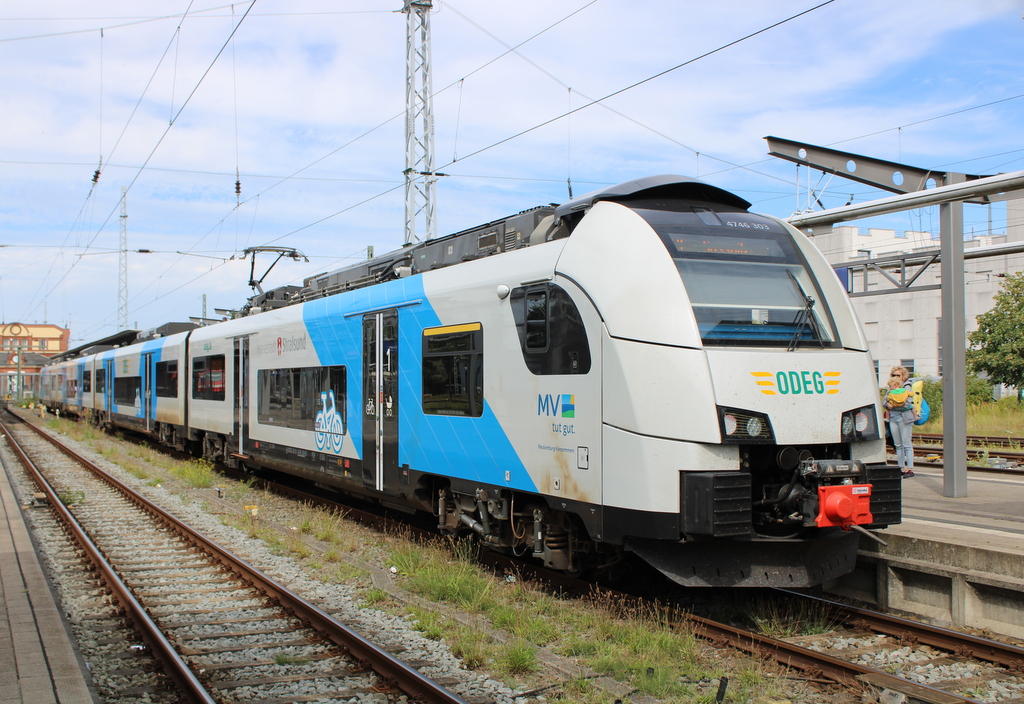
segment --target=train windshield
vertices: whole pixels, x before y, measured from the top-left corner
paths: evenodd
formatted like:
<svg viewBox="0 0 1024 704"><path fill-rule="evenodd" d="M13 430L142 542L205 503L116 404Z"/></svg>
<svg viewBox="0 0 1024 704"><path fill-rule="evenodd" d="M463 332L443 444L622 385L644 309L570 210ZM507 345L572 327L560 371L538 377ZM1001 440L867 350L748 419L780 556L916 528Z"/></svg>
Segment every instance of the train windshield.
<svg viewBox="0 0 1024 704"><path fill-rule="evenodd" d="M731 345L798 347L831 347L837 344L835 326L825 300L801 253L786 230L775 222L746 213L717 213L707 208L694 206L687 212L638 210L660 235L673 258L685 286L704 345Z"/></svg>

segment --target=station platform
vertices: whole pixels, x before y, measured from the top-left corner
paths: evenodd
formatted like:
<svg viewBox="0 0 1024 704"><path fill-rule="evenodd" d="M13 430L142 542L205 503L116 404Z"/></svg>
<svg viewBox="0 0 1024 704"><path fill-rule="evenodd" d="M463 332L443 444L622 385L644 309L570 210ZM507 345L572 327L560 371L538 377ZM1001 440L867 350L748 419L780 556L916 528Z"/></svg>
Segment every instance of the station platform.
<svg viewBox="0 0 1024 704"><path fill-rule="evenodd" d="M968 471L967 497L951 498L943 496L943 469L917 465L914 477L903 480L903 523L873 533L886 542L885 546L866 537L861 538L857 568L852 574L826 586L828 593L851 597L892 611L923 618L939 625L984 630L1024 639L1024 472L1020 476Z"/></svg>
<svg viewBox="0 0 1024 704"><path fill-rule="evenodd" d="M34 549L23 517L6 472L0 469L0 704L93 704L94 700L88 676L78 655L70 633Z"/></svg>

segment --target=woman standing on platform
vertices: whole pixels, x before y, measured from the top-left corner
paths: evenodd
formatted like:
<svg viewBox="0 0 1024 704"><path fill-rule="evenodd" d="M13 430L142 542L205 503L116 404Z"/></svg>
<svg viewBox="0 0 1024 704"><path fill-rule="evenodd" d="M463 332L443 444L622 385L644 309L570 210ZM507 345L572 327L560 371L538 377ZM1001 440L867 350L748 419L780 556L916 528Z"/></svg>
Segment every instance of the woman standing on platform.
<svg viewBox="0 0 1024 704"><path fill-rule="evenodd" d="M912 381L906 368L898 366L892 368L884 405L887 410L890 429L896 449L897 461L901 468L903 478L914 477L912 435L914 423L917 419L913 406Z"/></svg>

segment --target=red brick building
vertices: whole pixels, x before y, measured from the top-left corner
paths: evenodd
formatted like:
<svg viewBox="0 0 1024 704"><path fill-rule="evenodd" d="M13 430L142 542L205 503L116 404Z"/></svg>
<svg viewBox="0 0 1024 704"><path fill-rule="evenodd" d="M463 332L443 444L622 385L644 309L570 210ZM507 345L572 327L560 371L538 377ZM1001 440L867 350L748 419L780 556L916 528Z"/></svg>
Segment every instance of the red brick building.
<svg viewBox="0 0 1024 704"><path fill-rule="evenodd" d="M0 399L37 398L39 371L52 356L68 349L70 337L70 330L51 324L33 324L13 323L0 323Z"/></svg>

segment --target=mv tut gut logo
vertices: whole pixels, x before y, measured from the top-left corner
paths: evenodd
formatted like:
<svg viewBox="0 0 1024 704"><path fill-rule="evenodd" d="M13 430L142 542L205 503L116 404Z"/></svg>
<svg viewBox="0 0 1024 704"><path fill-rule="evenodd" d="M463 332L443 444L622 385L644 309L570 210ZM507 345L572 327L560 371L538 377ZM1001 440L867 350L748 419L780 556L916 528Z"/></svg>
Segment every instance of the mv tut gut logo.
<svg viewBox="0 0 1024 704"><path fill-rule="evenodd" d="M554 395L550 394L538 394L538 416L543 416L559 418L575 418L575 394ZM570 434L575 434L574 423L569 423L553 421L551 425L552 432L566 436Z"/></svg>
<svg viewBox="0 0 1024 704"><path fill-rule="evenodd" d="M828 372L810 371L780 371L775 373L769 372L750 372L763 395L830 395L839 393L841 372L833 371Z"/></svg>
<svg viewBox="0 0 1024 704"><path fill-rule="evenodd" d="M320 393L320 400L323 407L316 413L314 426L316 447L318 451L329 450L335 454L340 454L343 444L345 428L343 420L336 407L335 400L335 394L333 390Z"/></svg>

